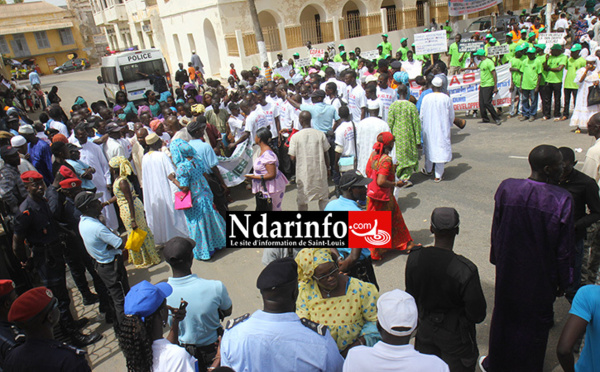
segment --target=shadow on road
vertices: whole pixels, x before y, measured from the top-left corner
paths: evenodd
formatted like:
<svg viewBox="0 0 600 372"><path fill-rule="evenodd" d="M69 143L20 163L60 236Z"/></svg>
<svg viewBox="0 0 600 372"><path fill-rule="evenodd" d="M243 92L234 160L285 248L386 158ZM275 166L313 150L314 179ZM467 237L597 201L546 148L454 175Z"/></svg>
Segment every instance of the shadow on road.
<svg viewBox="0 0 600 372"><path fill-rule="evenodd" d="M472 167L466 163L459 163L459 164L445 168L443 179L447 181L453 180L457 179L460 175L466 172L471 169L472 169Z"/></svg>
<svg viewBox="0 0 600 372"><path fill-rule="evenodd" d="M407 213L405 212L409 209L413 209L417 208L420 204L420 199L416 197L418 196L417 192L410 192L410 193L404 196L399 197L397 200L402 213Z"/></svg>

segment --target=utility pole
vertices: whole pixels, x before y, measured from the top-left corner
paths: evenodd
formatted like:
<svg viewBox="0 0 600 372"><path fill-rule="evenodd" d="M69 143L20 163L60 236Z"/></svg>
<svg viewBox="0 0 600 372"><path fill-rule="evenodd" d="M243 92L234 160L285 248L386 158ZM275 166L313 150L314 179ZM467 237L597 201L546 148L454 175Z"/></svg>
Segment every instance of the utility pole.
<svg viewBox="0 0 600 372"><path fill-rule="evenodd" d="M256 37L260 59L261 67L263 62L268 61L266 46L264 39L257 12L254 0L247 0L250 14L252 18L253 26Z"/></svg>

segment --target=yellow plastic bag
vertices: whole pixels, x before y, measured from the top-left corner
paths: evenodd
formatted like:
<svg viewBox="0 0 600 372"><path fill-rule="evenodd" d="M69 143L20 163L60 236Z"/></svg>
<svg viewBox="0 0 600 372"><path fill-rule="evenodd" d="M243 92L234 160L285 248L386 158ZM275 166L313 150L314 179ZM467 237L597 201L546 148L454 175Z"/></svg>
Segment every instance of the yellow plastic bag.
<svg viewBox="0 0 600 372"><path fill-rule="evenodd" d="M147 232L138 228L134 230L130 233L125 245L125 248L132 251L139 252L140 249L143 244L145 239L147 235Z"/></svg>

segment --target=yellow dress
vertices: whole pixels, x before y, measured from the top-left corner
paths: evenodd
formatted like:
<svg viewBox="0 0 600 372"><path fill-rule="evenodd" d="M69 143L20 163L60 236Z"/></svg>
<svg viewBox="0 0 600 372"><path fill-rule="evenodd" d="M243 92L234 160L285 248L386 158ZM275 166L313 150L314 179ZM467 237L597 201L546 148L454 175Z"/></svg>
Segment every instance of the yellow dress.
<svg viewBox="0 0 600 372"><path fill-rule="evenodd" d="M131 221L131 216L129 206L123 192L120 190L120 183L123 179L128 183L134 201L135 213L135 220L139 228L145 231L147 235L142 246L138 252L131 250L129 252L129 262L134 264L135 268L143 268L155 265L162 262L155 247L154 237L146 222L143 205L141 201L137 196L132 185L126 177L120 177L113 183L113 192L116 197L120 212L120 216L128 233L132 232Z"/></svg>
<svg viewBox="0 0 600 372"><path fill-rule="evenodd" d="M332 336L336 342L340 351L345 349L359 338L366 322L377 322L377 302L379 294L374 284L363 282L355 278L349 278L345 295L331 298L323 298L315 281L307 282L299 282L299 295L297 301L296 313L301 318L306 318L315 322L328 326Z"/></svg>

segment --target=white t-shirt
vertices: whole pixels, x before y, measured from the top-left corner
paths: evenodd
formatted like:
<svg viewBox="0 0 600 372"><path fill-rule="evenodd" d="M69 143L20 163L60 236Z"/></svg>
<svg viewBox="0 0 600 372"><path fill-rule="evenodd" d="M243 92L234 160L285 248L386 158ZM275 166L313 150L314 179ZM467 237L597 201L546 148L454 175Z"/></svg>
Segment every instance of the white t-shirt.
<svg viewBox="0 0 600 372"><path fill-rule="evenodd" d="M332 82L336 84L337 88L337 95L341 97L345 100L347 99L346 95L347 91L347 86L345 83L334 78L331 78L326 81L320 85L319 89L325 91L325 90L327 83Z"/></svg>
<svg viewBox="0 0 600 372"><path fill-rule="evenodd" d="M377 106L379 110L378 113L379 114L375 117L383 118L382 117L384 110L384 105L382 101L378 98L374 100L370 99L367 100L367 109L366 116L369 117L374 116L369 113L370 108L371 109L375 109L375 106Z"/></svg>
<svg viewBox="0 0 600 372"><path fill-rule="evenodd" d="M153 372L170 372L174 371L183 372L195 372L196 368L197 360L192 356L183 348L177 345L171 343L165 339L159 339L152 342L153 365Z"/></svg>
<svg viewBox="0 0 600 372"><path fill-rule="evenodd" d="M313 103L311 98L302 98L302 104L308 105L312 105Z"/></svg>
<svg viewBox="0 0 600 372"><path fill-rule="evenodd" d="M332 105L339 113L339 108L340 108L342 104L339 97L331 98L328 96L326 96L323 102L328 105Z"/></svg>
<svg viewBox="0 0 600 372"><path fill-rule="evenodd" d="M351 114L355 123L361 120L361 109L366 108L367 104L367 100L365 91L361 86L357 84L354 88L348 85L348 107Z"/></svg>
<svg viewBox="0 0 600 372"><path fill-rule="evenodd" d="M66 125L64 123L57 121L51 119L50 121L49 128L57 130L58 132L68 138L69 136L68 129Z"/></svg>
<svg viewBox="0 0 600 372"><path fill-rule="evenodd" d="M349 352L343 366L343 372L359 372L373 370L373 366L377 366L377 371L400 371L423 372L449 372L448 366L439 357L432 355L422 354L415 350L413 345L409 344L405 345L392 345L380 341L372 347L360 346L352 348Z"/></svg>
<svg viewBox="0 0 600 372"><path fill-rule="evenodd" d="M562 30L566 30L569 28L569 24L567 20L563 18L558 19L555 24L553 30L557 31L560 28L564 29Z"/></svg>
<svg viewBox="0 0 600 372"><path fill-rule="evenodd" d="M251 143L254 143L254 139L256 135L257 130L263 127L267 127L269 124L261 106L257 105L256 109L247 116L246 119L245 131L250 133L251 139Z"/></svg>
<svg viewBox="0 0 600 372"><path fill-rule="evenodd" d="M244 133L245 129L244 122L244 118L241 114L236 117L232 116L228 119L228 123L231 132L234 137L234 141L238 141Z"/></svg>
<svg viewBox="0 0 600 372"><path fill-rule="evenodd" d="M277 138L278 134L275 118L279 117L279 110L277 105L273 102L267 102L267 105L260 105L270 127L273 138Z"/></svg>
<svg viewBox="0 0 600 372"><path fill-rule="evenodd" d="M171 138L171 137L166 131L160 136L158 137L163 141L163 145L165 146L169 146Z"/></svg>
<svg viewBox="0 0 600 372"><path fill-rule="evenodd" d="M422 62L419 60L413 59L413 61L411 62L407 60L408 61L402 61L402 68L408 73L409 77L409 79L413 80L422 73Z"/></svg>
<svg viewBox="0 0 600 372"><path fill-rule="evenodd" d="M355 150L354 131L352 122L342 122L338 127L335 132L335 136L336 152L341 153L342 157L355 155L356 154Z"/></svg>
<svg viewBox="0 0 600 372"><path fill-rule="evenodd" d="M380 115L384 121L387 121L388 113L390 105L397 100L397 96L396 92L393 88L389 87L385 89L381 89L378 85L377 90L377 95L378 99L380 99L383 104L383 110Z"/></svg>

